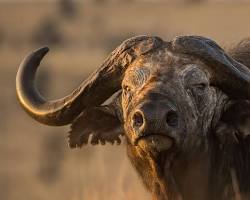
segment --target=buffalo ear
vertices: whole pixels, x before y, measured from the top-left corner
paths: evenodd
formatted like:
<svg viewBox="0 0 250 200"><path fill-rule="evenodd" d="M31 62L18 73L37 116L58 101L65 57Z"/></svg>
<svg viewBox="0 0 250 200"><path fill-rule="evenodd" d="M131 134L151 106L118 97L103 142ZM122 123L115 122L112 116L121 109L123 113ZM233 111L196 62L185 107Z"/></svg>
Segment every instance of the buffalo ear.
<svg viewBox="0 0 250 200"><path fill-rule="evenodd" d="M69 146L72 148L80 147L87 144L89 142L94 145L101 143L103 146L107 142L113 144L115 143L120 144L121 140L120 136L124 135L123 124L119 118L116 114L117 110L114 108L114 104L112 103L106 106L94 107L90 108L83 111L74 121L71 126L71 129L68 136L69 140Z"/></svg>
<svg viewBox="0 0 250 200"><path fill-rule="evenodd" d="M218 125L217 127L216 134L219 138L222 143L237 143L244 140L245 139L250 138L250 101L238 100L229 105L223 114L221 120Z"/></svg>

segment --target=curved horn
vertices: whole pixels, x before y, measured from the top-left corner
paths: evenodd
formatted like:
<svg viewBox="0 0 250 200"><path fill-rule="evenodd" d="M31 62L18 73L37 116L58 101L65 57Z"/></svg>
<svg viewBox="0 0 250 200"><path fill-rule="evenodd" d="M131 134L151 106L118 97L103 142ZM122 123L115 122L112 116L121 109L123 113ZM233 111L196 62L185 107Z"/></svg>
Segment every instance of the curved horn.
<svg viewBox="0 0 250 200"><path fill-rule="evenodd" d="M212 84L213 84L219 87L229 95L233 97L233 98L237 98L250 99L250 69L244 65L238 62L228 55L225 52L220 46L210 39L199 36L183 36L181 37L176 37L171 43L170 49L176 53L180 53L187 54L191 56L195 56L206 62L208 64L209 70L212 74Z"/></svg>
<svg viewBox="0 0 250 200"><path fill-rule="evenodd" d="M87 107L100 105L121 87L121 82L124 72L129 64L137 57L161 45L162 41L159 37L139 36L128 39L124 42L115 50L112 53L104 62L99 69L81 83L79 87L66 97L53 101L47 101L38 91L34 84L36 71L42 59L49 50L47 47L35 51L26 57L20 65L16 78L16 90L19 101L27 113L35 119L43 124L57 126L66 125L70 123Z"/></svg>

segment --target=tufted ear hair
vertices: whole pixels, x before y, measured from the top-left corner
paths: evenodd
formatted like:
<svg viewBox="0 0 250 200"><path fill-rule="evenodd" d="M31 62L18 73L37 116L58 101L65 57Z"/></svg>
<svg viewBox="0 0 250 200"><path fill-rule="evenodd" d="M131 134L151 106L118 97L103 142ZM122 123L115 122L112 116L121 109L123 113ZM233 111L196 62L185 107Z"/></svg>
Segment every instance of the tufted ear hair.
<svg viewBox="0 0 250 200"><path fill-rule="evenodd" d="M232 57L225 52L220 46L213 41L207 38L199 36L181 36L176 38L170 43L169 47L170 51L174 52L178 54L184 54L192 56L197 57L206 63L206 65L212 76L211 79L212 84L218 87L232 98L239 99L250 99L250 69L243 64L237 61Z"/></svg>
<svg viewBox="0 0 250 200"><path fill-rule="evenodd" d="M236 100L238 101L231 102L227 107L225 111L222 115L221 119L216 128L216 134L219 139L221 143L228 143L230 144L235 143L239 143L239 141L242 141L247 138L250 140L250 102L245 100Z"/></svg>
<svg viewBox="0 0 250 200"><path fill-rule="evenodd" d="M225 112L222 120L228 124L229 124L234 127L235 130L244 138L250 135L250 102L248 101L240 100L242 101L237 101L235 102L231 105L229 107Z"/></svg>
<svg viewBox="0 0 250 200"><path fill-rule="evenodd" d="M215 129L211 135L213 139L211 140L212 144L211 153L213 154L212 159L212 163L213 167L220 173L227 173L227 169L231 168L231 177L233 181L235 180L238 185L239 191L241 196L242 194L243 199L250 199L246 197L249 195L249 187L248 182L250 178L249 170L250 162L249 157L250 159L250 102L246 100L235 100L237 101L232 101L226 106L225 110L222 114L221 118Z"/></svg>
<svg viewBox="0 0 250 200"><path fill-rule="evenodd" d="M71 126L71 129L68 136L69 142L69 146L72 148L81 147L89 143L89 142L94 145L99 144L99 143L103 145L107 142L113 144L115 143L120 144L121 140L120 136L124 135L123 124L122 116L120 106L120 92L111 102L105 105L97 107L91 107L83 111L74 121Z"/></svg>

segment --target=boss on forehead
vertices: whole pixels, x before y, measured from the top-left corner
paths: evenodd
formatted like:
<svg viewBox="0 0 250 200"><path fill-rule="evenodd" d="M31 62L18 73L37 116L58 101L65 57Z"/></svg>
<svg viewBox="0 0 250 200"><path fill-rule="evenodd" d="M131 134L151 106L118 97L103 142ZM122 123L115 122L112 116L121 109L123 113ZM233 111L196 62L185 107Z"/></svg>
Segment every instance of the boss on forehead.
<svg viewBox="0 0 250 200"><path fill-rule="evenodd" d="M213 199L235 199L239 194L243 200L250 198L250 188L247 180L250 180L250 151L248 147L250 140L249 136L250 110L249 100L250 96L250 43L247 39L231 50L227 52L212 40L199 36L179 36L170 41L164 41L158 37L144 36L139 36L128 39L112 52L100 67L69 95L59 100L49 101L44 98L37 89L34 82L36 70L44 55L48 52L48 48L42 48L32 53L24 59L19 68L16 80L16 86L18 99L25 111L34 119L44 124L55 126L71 124L71 129L69 133L69 145L73 148L88 144L120 143L122 136L126 144L129 157L146 187L157 200L172 199L198 200Z"/></svg>

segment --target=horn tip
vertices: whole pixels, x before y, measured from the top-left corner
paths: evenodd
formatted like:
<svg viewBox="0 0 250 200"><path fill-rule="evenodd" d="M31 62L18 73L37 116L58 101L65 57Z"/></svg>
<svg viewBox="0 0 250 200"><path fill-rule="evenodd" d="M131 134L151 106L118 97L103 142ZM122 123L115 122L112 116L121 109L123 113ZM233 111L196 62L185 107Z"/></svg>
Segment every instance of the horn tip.
<svg viewBox="0 0 250 200"><path fill-rule="evenodd" d="M36 66L40 65L40 62L43 58L49 51L49 49L46 45L45 47L42 47L34 51L28 56L28 60L30 60L35 63L37 64L35 64Z"/></svg>
<svg viewBox="0 0 250 200"><path fill-rule="evenodd" d="M50 47L44 46L46 47L42 47L36 50L34 53L38 55L41 55L42 57L48 53L50 49L48 48Z"/></svg>

